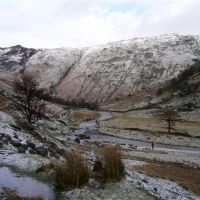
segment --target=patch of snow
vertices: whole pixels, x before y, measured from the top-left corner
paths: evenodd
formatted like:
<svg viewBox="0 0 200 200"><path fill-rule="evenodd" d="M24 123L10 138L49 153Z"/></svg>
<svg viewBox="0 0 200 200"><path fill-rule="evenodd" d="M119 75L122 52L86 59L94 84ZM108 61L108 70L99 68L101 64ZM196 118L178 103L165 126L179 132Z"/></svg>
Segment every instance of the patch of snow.
<svg viewBox="0 0 200 200"><path fill-rule="evenodd" d="M135 172L128 171L128 176L129 176L128 180L133 183L140 188L141 188L147 191L152 195L162 200L199 200L200 198L200 197L187 191L177 184L171 181L166 180L158 178L154 178Z"/></svg>
<svg viewBox="0 0 200 200"><path fill-rule="evenodd" d="M42 157L38 155L26 154L18 154L12 151L5 150L1 150L0 153L0 164L4 164L5 165L17 167L20 169L28 171L35 171L38 167L42 165L47 164L51 161L50 160Z"/></svg>

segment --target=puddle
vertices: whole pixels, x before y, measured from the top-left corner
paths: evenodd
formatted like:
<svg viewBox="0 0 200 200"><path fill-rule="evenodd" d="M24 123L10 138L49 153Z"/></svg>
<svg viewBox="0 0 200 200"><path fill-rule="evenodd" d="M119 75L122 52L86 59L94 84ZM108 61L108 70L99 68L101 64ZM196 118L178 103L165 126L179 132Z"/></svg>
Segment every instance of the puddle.
<svg viewBox="0 0 200 200"><path fill-rule="evenodd" d="M41 197L45 200L53 200L55 199L54 195L53 186L46 184L31 177L20 175L22 174L12 172L8 167L1 167L0 170L0 188L8 188L16 191L20 196L27 197Z"/></svg>

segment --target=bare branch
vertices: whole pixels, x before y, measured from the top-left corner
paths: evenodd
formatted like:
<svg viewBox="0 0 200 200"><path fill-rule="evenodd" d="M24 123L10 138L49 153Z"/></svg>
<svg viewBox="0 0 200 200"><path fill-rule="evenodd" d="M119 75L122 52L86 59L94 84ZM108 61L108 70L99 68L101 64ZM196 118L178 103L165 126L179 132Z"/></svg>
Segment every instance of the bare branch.
<svg viewBox="0 0 200 200"><path fill-rule="evenodd" d="M40 87L34 79L34 77L30 75L23 75L22 79L21 80L17 80L15 81L14 90L15 94L13 97L13 98L15 102L15 107L29 123L34 123L39 120L42 116L44 116L46 109L45 103L41 98L41 97L44 93L44 91L38 88Z"/></svg>

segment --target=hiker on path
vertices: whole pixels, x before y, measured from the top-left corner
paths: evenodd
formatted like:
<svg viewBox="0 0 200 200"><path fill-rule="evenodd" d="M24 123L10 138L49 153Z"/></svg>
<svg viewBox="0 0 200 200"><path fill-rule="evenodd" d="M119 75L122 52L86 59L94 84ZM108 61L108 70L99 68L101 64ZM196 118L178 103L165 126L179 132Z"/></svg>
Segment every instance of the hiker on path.
<svg viewBox="0 0 200 200"><path fill-rule="evenodd" d="M154 148L154 142L152 140L152 151Z"/></svg>

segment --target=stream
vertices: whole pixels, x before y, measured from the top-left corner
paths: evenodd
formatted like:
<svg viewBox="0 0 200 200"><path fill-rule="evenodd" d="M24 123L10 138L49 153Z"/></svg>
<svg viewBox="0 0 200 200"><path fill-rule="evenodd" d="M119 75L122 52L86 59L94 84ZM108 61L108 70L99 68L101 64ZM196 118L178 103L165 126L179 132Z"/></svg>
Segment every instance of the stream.
<svg viewBox="0 0 200 200"><path fill-rule="evenodd" d="M112 117L111 113L107 112L100 112L101 116L97 119L84 122L83 122L79 125L79 129L78 129L71 135L76 136L77 136L80 134L82 134L86 136L89 136L91 140L102 142L107 142L121 144L127 144L132 145L138 147L151 148L151 142L142 141L138 140L128 139L120 137L107 134L100 133L97 129L98 123L101 121L107 120L111 118L113 118ZM187 151L200 152L200 148L198 147L181 146L177 145L165 144L158 143L154 143L154 149L176 150L183 151Z"/></svg>

